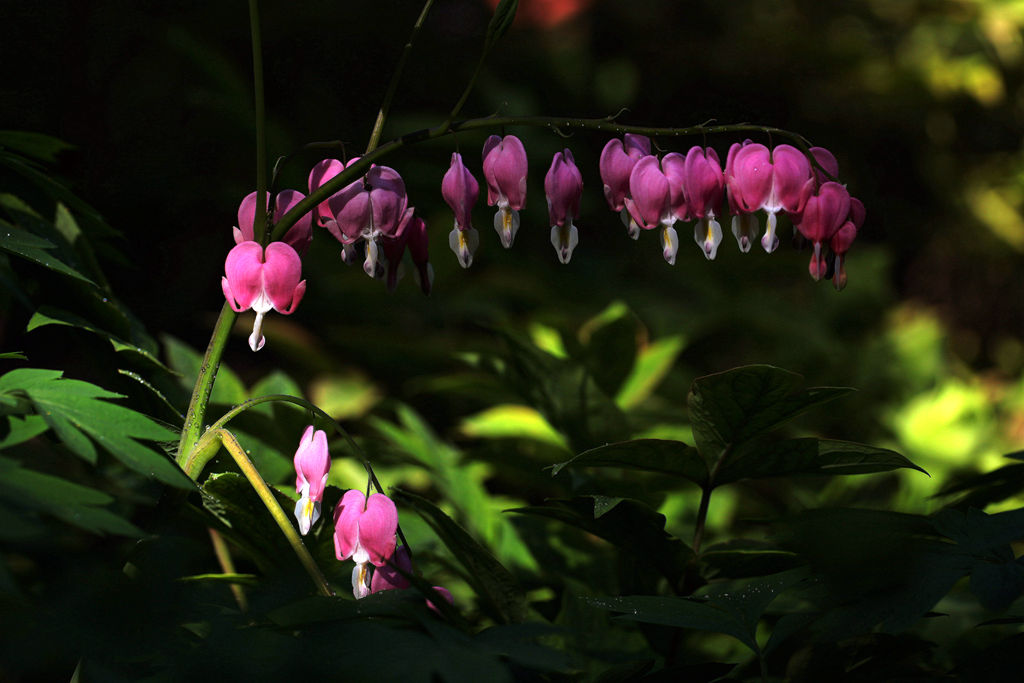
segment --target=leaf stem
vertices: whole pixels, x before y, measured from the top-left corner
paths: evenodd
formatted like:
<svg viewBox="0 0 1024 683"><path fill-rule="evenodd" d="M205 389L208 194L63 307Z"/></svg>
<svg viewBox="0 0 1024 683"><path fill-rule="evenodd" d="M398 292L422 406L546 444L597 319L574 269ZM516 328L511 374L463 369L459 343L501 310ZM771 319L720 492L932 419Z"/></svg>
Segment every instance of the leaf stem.
<svg viewBox="0 0 1024 683"><path fill-rule="evenodd" d="M418 18L414 24L412 30L393 73L377 116L366 150L367 155L375 149L380 138L385 120L388 114L402 74L415 40L435 0L426 0Z"/></svg>
<svg viewBox="0 0 1024 683"><path fill-rule="evenodd" d="M710 498L713 490L716 486L715 480L721 466L728 457L732 449L731 443L726 446L710 471L706 484L702 488L702 494L697 513L692 548L695 557L699 557L700 547L704 537Z"/></svg>
<svg viewBox="0 0 1024 683"><path fill-rule="evenodd" d="M236 571L227 544L219 532L212 528L208 529L216 558L223 572L227 574L234 574ZM246 595L243 587L236 583L230 583L230 589L241 611L248 612L248 604Z"/></svg>
<svg viewBox="0 0 1024 683"><path fill-rule="evenodd" d="M267 484L256 469L235 437L230 431L223 429L210 429L197 444L197 450L208 450L219 442L229 453L243 474L250 483L294 550L300 561L321 594L329 597L334 595L321 571L305 546L287 514L283 510Z"/></svg>

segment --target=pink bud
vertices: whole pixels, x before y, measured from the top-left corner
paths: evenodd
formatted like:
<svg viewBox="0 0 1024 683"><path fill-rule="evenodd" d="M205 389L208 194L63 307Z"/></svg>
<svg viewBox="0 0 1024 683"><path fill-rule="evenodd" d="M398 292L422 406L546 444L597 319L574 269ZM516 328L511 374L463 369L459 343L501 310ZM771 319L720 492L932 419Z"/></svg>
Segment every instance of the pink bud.
<svg viewBox="0 0 1024 683"><path fill-rule="evenodd" d="M479 196L479 184L463 163L461 155L453 152L450 167L443 178L442 185L442 195L455 215L455 228L459 230L472 229L471 211Z"/></svg>
<svg viewBox="0 0 1024 683"><path fill-rule="evenodd" d="M818 163L831 177L827 177L817 168L814 169L814 176L817 184L820 185L830 181L835 181L838 177L839 172L838 163L833 154L827 149L820 147L811 147L809 151Z"/></svg>
<svg viewBox="0 0 1024 683"><path fill-rule="evenodd" d="M508 208L518 211L525 207L528 161L526 151L520 139L513 135L502 137L493 135L488 138L483 147L483 172L488 188L488 197L487 202L489 206L497 205L502 208Z"/></svg>
<svg viewBox="0 0 1024 683"><path fill-rule="evenodd" d="M389 561L375 570L370 585L370 592L374 593L387 590L400 590L408 588L410 584L409 580L398 571L396 567L407 574L411 574L413 570L410 554L406 546L398 546Z"/></svg>
<svg viewBox="0 0 1024 683"><path fill-rule="evenodd" d="M325 183L339 174L346 167L343 163L336 159L325 159L314 166L309 175L308 180L308 187L311 194L318 189ZM334 220L329 208L328 201L326 199L317 206L316 212L318 223L323 226L329 221Z"/></svg>
<svg viewBox="0 0 1024 683"><path fill-rule="evenodd" d="M320 507L331 463L328 451L326 433L321 430L315 430L311 424L305 431L293 459L296 472L296 490L301 496L295 507L295 513L301 533L305 535L320 516Z"/></svg>
<svg viewBox="0 0 1024 683"><path fill-rule="evenodd" d="M351 558L359 565L368 562L378 567L382 566L395 552L398 517L396 505L385 494L375 493L367 499L360 490L349 490L344 494L334 512L335 528L334 539L337 559L344 560Z"/></svg>
<svg viewBox="0 0 1024 683"><path fill-rule="evenodd" d="M624 204L629 211L633 219L641 228L649 230L658 226L669 212L669 201L671 196L669 180L661 169L660 163L657 157L650 155L644 157L634 165L630 175L629 186L629 195L624 200Z"/></svg>
<svg viewBox="0 0 1024 683"><path fill-rule="evenodd" d="M408 248L413 262L417 269L415 275L423 293L429 295L431 290L434 277L432 265L430 264L428 251L429 241L426 223L422 218L415 216L405 230Z"/></svg>
<svg viewBox="0 0 1024 683"><path fill-rule="evenodd" d="M559 259L563 264L567 264L578 241L578 231L572 220L579 217L579 207L583 186L582 176L574 161L571 150L566 149L554 155L551 165L545 177L545 189L551 226L551 240Z"/></svg>

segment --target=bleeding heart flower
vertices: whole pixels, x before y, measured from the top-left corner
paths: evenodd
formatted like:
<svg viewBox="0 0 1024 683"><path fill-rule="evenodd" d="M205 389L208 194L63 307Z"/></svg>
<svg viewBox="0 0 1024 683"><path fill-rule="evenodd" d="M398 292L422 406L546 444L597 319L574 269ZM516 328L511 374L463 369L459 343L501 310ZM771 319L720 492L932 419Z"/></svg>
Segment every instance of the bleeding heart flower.
<svg viewBox="0 0 1024 683"><path fill-rule="evenodd" d="M688 151L685 159L683 187L688 210L697 221L694 226L694 239L709 260L713 260L722 239L722 230L716 218L716 211L722 202L724 190L724 175L715 149L695 146Z"/></svg>
<svg viewBox="0 0 1024 683"><path fill-rule="evenodd" d="M334 540L337 560L353 559L356 564L352 577L353 592L356 598L366 597L370 591L368 563L378 567L382 567L395 551L398 520L397 507L385 494L373 493L368 500L360 490L349 490L343 495L334 512L335 529Z"/></svg>
<svg viewBox="0 0 1024 683"><path fill-rule="evenodd" d="M471 218L472 207L476 203L479 193L479 184L465 166L459 153L453 153L450 167L442 181L442 195L455 214L454 228L449 235L449 243L463 268L471 266L473 254L478 243L477 231L472 227Z"/></svg>
<svg viewBox="0 0 1024 683"><path fill-rule="evenodd" d="M336 159L326 159L321 161L311 170L308 180L309 193L313 192L340 173L346 166L358 161L358 156L345 164ZM321 202L315 210L318 224L328 229L335 237L341 232L330 209L329 199ZM348 265L352 265L358 261L359 257L355 244L347 244L342 242L342 261Z"/></svg>
<svg viewBox="0 0 1024 683"><path fill-rule="evenodd" d="M254 240L254 227L257 192L252 192L243 199L238 210L238 226L233 228L233 233L236 244ZM312 239L312 218L308 213L298 220L287 232L282 241L294 248L300 256L304 255ZM306 197L298 191L288 189L281 192L276 196L273 220L278 221L289 210Z"/></svg>
<svg viewBox="0 0 1024 683"><path fill-rule="evenodd" d="M398 571L396 567L407 574L411 574L413 569L410 555L407 546L398 546L388 562L374 570L370 585L370 592L374 593L387 590L399 590L408 588L410 584L409 580Z"/></svg>
<svg viewBox="0 0 1024 683"><path fill-rule="evenodd" d="M670 153L660 161L654 155L644 156L632 169L629 182L630 195L624 198L625 209L630 213L632 224L644 229L662 228L661 238L664 258L670 265L674 264L678 248L678 237L673 225L679 220L688 220L688 213L683 187L685 159L679 153Z"/></svg>
<svg viewBox="0 0 1024 683"><path fill-rule="evenodd" d="M734 217L732 221L732 231L742 251L747 253L758 230L757 220L750 214L763 208L768 214L766 232L761 240L763 248L770 253L777 248L779 240L775 233L778 212L783 210L791 214L799 213L802 188L811 177L810 164L804 154L790 145L778 145L770 153L766 146L746 140L742 145L737 143L731 146L727 159L725 177L729 192L729 205Z"/></svg>
<svg viewBox="0 0 1024 683"><path fill-rule="evenodd" d="M833 265L833 285L839 291L845 287L847 280L845 268L845 260L846 254L856 237L866 217L866 212L863 204L859 199L850 198L850 212L848 218L839 229L831 238L829 244L835 258Z"/></svg>
<svg viewBox="0 0 1024 683"><path fill-rule="evenodd" d="M301 533L305 535L321 515L321 504L331 462L328 450L326 433L322 430L315 430L312 424L305 430L293 459L296 472L296 491L301 495L295 507L295 513Z"/></svg>
<svg viewBox="0 0 1024 683"><path fill-rule="evenodd" d="M578 231L572 221L579 217L579 207L583 186L582 176L569 149L555 154L545 178L545 189L551 226L551 241L562 264L568 264L578 240Z"/></svg>
<svg viewBox="0 0 1024 683"><path fill-rule="evenodd" d="M295 249L282 242L272 242L265 249L255 241L244 241L230 250L225 262L225 275L222 279L222 290L230 306L237 312L242 312L251 308L256 314L252 333L249 338L250 348L254 351L261 349L266 342L261 330L264 315L272 309L286 315L291 314L300 302L306 290L306 282L301 279L301 259Z"/></svg>
<svg viewBox="0 0 1024 683"><path fill-rule="evenodd" d="M599 168L605 196L610 208L620 213L621 220L627 228L629 236L634 240L638 238L641 227L633 220L625 206L625 199L630 196L630 180L632 170L641 159L650 154L651 144L649 137L627 133L622 140L613 137L603 148L599 162Z"/></svg>
<svg viewBox="0 0 1024 683"><path fill-rule="evenodd" d="M796 226L800 233L815 246L809 268L810 274L815 280L819 280L826 272L826 264L821 249L823 243L829 242L845 223L851 213L851 200L848 192L844 186L834 182L825 182L818 190L816 194L809 195L809 190L805 190L805 201L803 201L803 210L797 221Z"/></svg>
<svg viewBox="0 0 1024 683"><path fill-rule="evenodd" d="M489 206L499 206L494 218L494 226L505 248L511 247L520 224L519 212L525 207L527 184L528 160L524 146L520 139L513 135L501 137L492 134L485 143L482 150L483 171L488 190L487 202Z"/></svg>

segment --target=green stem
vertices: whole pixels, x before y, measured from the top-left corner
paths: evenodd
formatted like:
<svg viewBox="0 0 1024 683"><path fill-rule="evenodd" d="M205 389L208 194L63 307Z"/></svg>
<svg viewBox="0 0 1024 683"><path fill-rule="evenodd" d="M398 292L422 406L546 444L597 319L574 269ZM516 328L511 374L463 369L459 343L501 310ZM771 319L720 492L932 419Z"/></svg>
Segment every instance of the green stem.
<svg viewBox="0 0 1024 683"><path fill-rule="evenodd" d="M187 471L186 463L203 431L203 423L219 365L228 338L237 314L231 308L229 304L225 302L216 323L202 362L187 411L177 456L177 462Z"/></svg>
<svg viewBox="0 0 1024 683"><path fill-rule="evenodd" d="M235 574L236 570L227 544L221 535L214 528L208 529L215 555L220 565L223 572L229 574ZM242 586L232 582L230 589L241 611L248 612L248 604L246 595Z"/></svg>
<svg viewBox="0 0 1024 683"><path fill-rule="evenodd" d="M260 22L257 0L249 0L250 27L253 58L254 99L256 129L257 171L257 200L254 225L254 239L262 244L266 244L267 212L267 174L265 128L265 103Z"/></svg>
<svg viewBox="0 0 1024 683"><path fill-rule="evenodd" d="M476 64L473 72L467 85L459 99L454 106L442 126L446 128L451 125L455 118L459 113L467 100L471 92L474 87L484 63L490 51L490 44L487 44L482 52Z"/></svg>
<svg viewBox="0 0 1024 683"><path fill-rule="evenodd" d="M374 125L367 148L365 153L370 153L375 149L380 138L385 120L388 114L402 74L415 40L435 0L426 0L420 14L413 27L388 86Z"/></svg>
<svg viewBox="0 0 1024 683"><path fill-rule="evenodd" d="M322 573L303 543L290 518L281 507L269 487L258 472L233 434L225 429L210 429L197 444L197 450L205 451L210 450L219 442L229 453L243 474L250 483L294 550L299 559L321 594L328 596L334 595Z"/></svg>
<svg viewBox="0 0 1024 683"><path fill-rule="evenodd" d="M699 556L699 553L705 531L706 522L711 494L716 485L715 482L719 469L731 453L732 445L731 443L725 447L709 474L708 480L702 488L702 496L699 504L695 526L692 548L695 556Z"/></svg>
<svg viewBox="0 0 1024 683"><path fill-rule="evenodd" d="M280 239L298 220L336 192L364 175L375 162L405 147L456 133L460 131L515 126L544 127L556 132L563 130L591 130L621 135L627 133L665 137L701 136L731 133L758 133L781 136L790 140L808 156L809 144L802 136L779 128L750 124L700 125L678 128L665 128L619 124L613 117L597 118L534 117L492 116L447 123L431 128L412 132L378 146L298 203L275 223L271 239Z"/></svg>

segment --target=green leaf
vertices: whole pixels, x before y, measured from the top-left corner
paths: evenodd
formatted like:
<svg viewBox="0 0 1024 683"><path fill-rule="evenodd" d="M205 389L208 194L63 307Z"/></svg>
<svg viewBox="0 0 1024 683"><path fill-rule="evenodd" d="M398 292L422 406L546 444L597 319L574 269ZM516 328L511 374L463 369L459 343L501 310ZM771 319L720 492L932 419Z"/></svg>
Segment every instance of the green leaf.
<svg viewBox="0 0 1024 683"><path fill-rule="evenodd" d="M8 433L0 442L0 450L11 447L29 440L47 431L49 427L44 419L38 415L27 415L23 417L12 416L8 416Z"/></svg>
<svg viewBox="0 0 1024 683"><path fill-rule="evenodd" d="M136 440L174 441L179 435L140 413L102 399L116 399L124 397L80 380L62 379L59 371L24 368L14 370L0 377L0 394L18 393L26 395L34 405L36 411L71 450L89 462L96 463L96 452L90 438L104 447L116 458L131 469L171 485L188 490L193 488L193 483L168 457L141 444Z"/></svg>
<svg viewBox="0 0 1024 683"><path fill-rule="evenodd" d="M695 379L688 396L687 403L697 448L711 467L718 462L726 450L763 433L795 417L813 406L849 393L851 389L826 387L797 390L802 380L801 376L772 366L754 364Z"/></svg>
<svg viewBox="0 0 1024 683"><path fill-rule="evenodd" d="M257 576L253 574L229 573L207 573L180 577L176 580L183 582L214 583L224 583L246 585L257 585Z"/></svg>
<svg viewBox="0 0 1024 683"><path fill-rule="evenodd" d="M27 360L27 356L22 352L5 352L0 354L0 359L11 360Z"/></svg>
<svg viewBox="0 0 1024 683"><path fill-rule="evenodd" d="M525 620L527 607L524 593L516 580L487 550L475 540L459 525L431 502L415 494L406 491L392 490L391 496L398 504L412 507L433 530L445 545L467 570L471 584L483 602L493 611L496 618L503 623L519 623Z"/></svg>
<svg viewBox="0 0 1024 683"><path fill-rule="evenodd" d="M100 329L87 320L75 314L50 306L43 306L34 313L25 330L30 332L38 328L50 325L66 326L79 328L107 339L111 344L115 351L138 355L150 363L168 373L175 372L166 366L150 351L139 346L123 340L108 331Z"/></svg>
<svg viewBox="0 0 1024 683"><path fill-rule="evenodd" d="M557 475L563 468L598 467L611 467L644 471L681 477L702 486L707 483L708 475L707 467L695 448L679 441L652 439L640 439L610 444L586 451L567 461L552 466L552 476Z"/></svg>
<svg viewBox="0 0 1024 683"><path fill-rule="evenodd" d="M459 427L459 431L470 438L486 438L491 439L506 438L531 439L552 445L568 451L568 446L563 436L555 430L542 414L531 407L517 404L504 404L494 406L474 415L464 418Z"/></svg>
<svg viewBox="0 0 1024 683"><path fill-rule="evenodd" d="M632 370L619 388L614 400L619 407L625 410L634 408L651 395L673 366L676 359L685 346L685 339L681 336L673 336L657 340L640 349Z"/></svg>
<svg viewBox="0 0 1024 683"><path fill-rule="evenodd" d="M57 248L53 243L30 232L1 219L0 220L0 249L38 264L49 269L69 276L90 284L95 285L93 281L88 278L50 252Z"/></svg>
<svg viewBox="0 0 1024 683"><path fill-rule="evenodd" d="M649 596L633 596L587 599L590 604L600 608L622 613L619 618L676 627L723 633L734 637L756 653L760 651L756 638L757 625L765 609L781 593L805 579L806 571L799 569L770 576L711 585L694 598Z"/></svg>
<svg viewBox="0 0 1024 683"><path fill-rule="evenodd" d="M685 544L665 531L665 517L638 501L622 500L610 510L597 514L599 501L589 497L579 497L569 500L549 500L545 506L532 506L508 510L511 512L545 517L558 520L604 539L613 545L631 554L643 563L649 563L675 586L682 578L686 567L693 557L693 551Z"/></svg>
<svg viewBox="0 0 1024 683"><path fill-rule="evenodd" d="M24 156L45 162L55 162L57 157L62 151L74 149L76 147L57 138L42 133L16 130L2 130L0 134L0 147L12 150Z"/></svg>
<svg viewBox="0 0 1024 683"><path fill-rule="evenodd" d="M203 361L203 355L194 350L181 341L169 335L162 337L168 359L168 363L172 369L181 375L181 385L187 390L191 392ZM245 401L248 397L244 385L238 377L223 361L218 370L210 401L215 404L230 405L235 405Z"/></svg>
<svg viewBox="0 0 1024 683"><path fill-rule="evenodd" d="M853 475L889 471L900 468L914 469L927 474L924 470L897 452L886 449L853 442L812 438L798 438L772 442L766 442L760 439L748 441L728 455L722 463L713 483L719 485L741 480L794 475Z"/></svg>
<svg viewBox="0 0 1024 683"><path fill-rule="evenodd" d="M747 539L735 539L706 547L702 550L700 560L712 570L714 576L724 578L743 578L773 574L794 568L802 562L795 553L766 542Z"/></svg>
<svg viewBox="0 0 1024 683"><path fill-rule="evenodd" d="M497 6L487 28L485 36L485 44L489 47L499 40L506 32L513 22L518 8L518 0L501 0Z"/></svg>
<svg viewBox="0 0 1024 683"><path fill-rule="evenodd" d="M66 480L62 478L23 468L17 461L0 456L0 497L10 502L31 510L46 513L91 532L102 534L109 533L128 536L143 536L142 532L129 522L104 508L114 500L105 493Z"/></svg>

